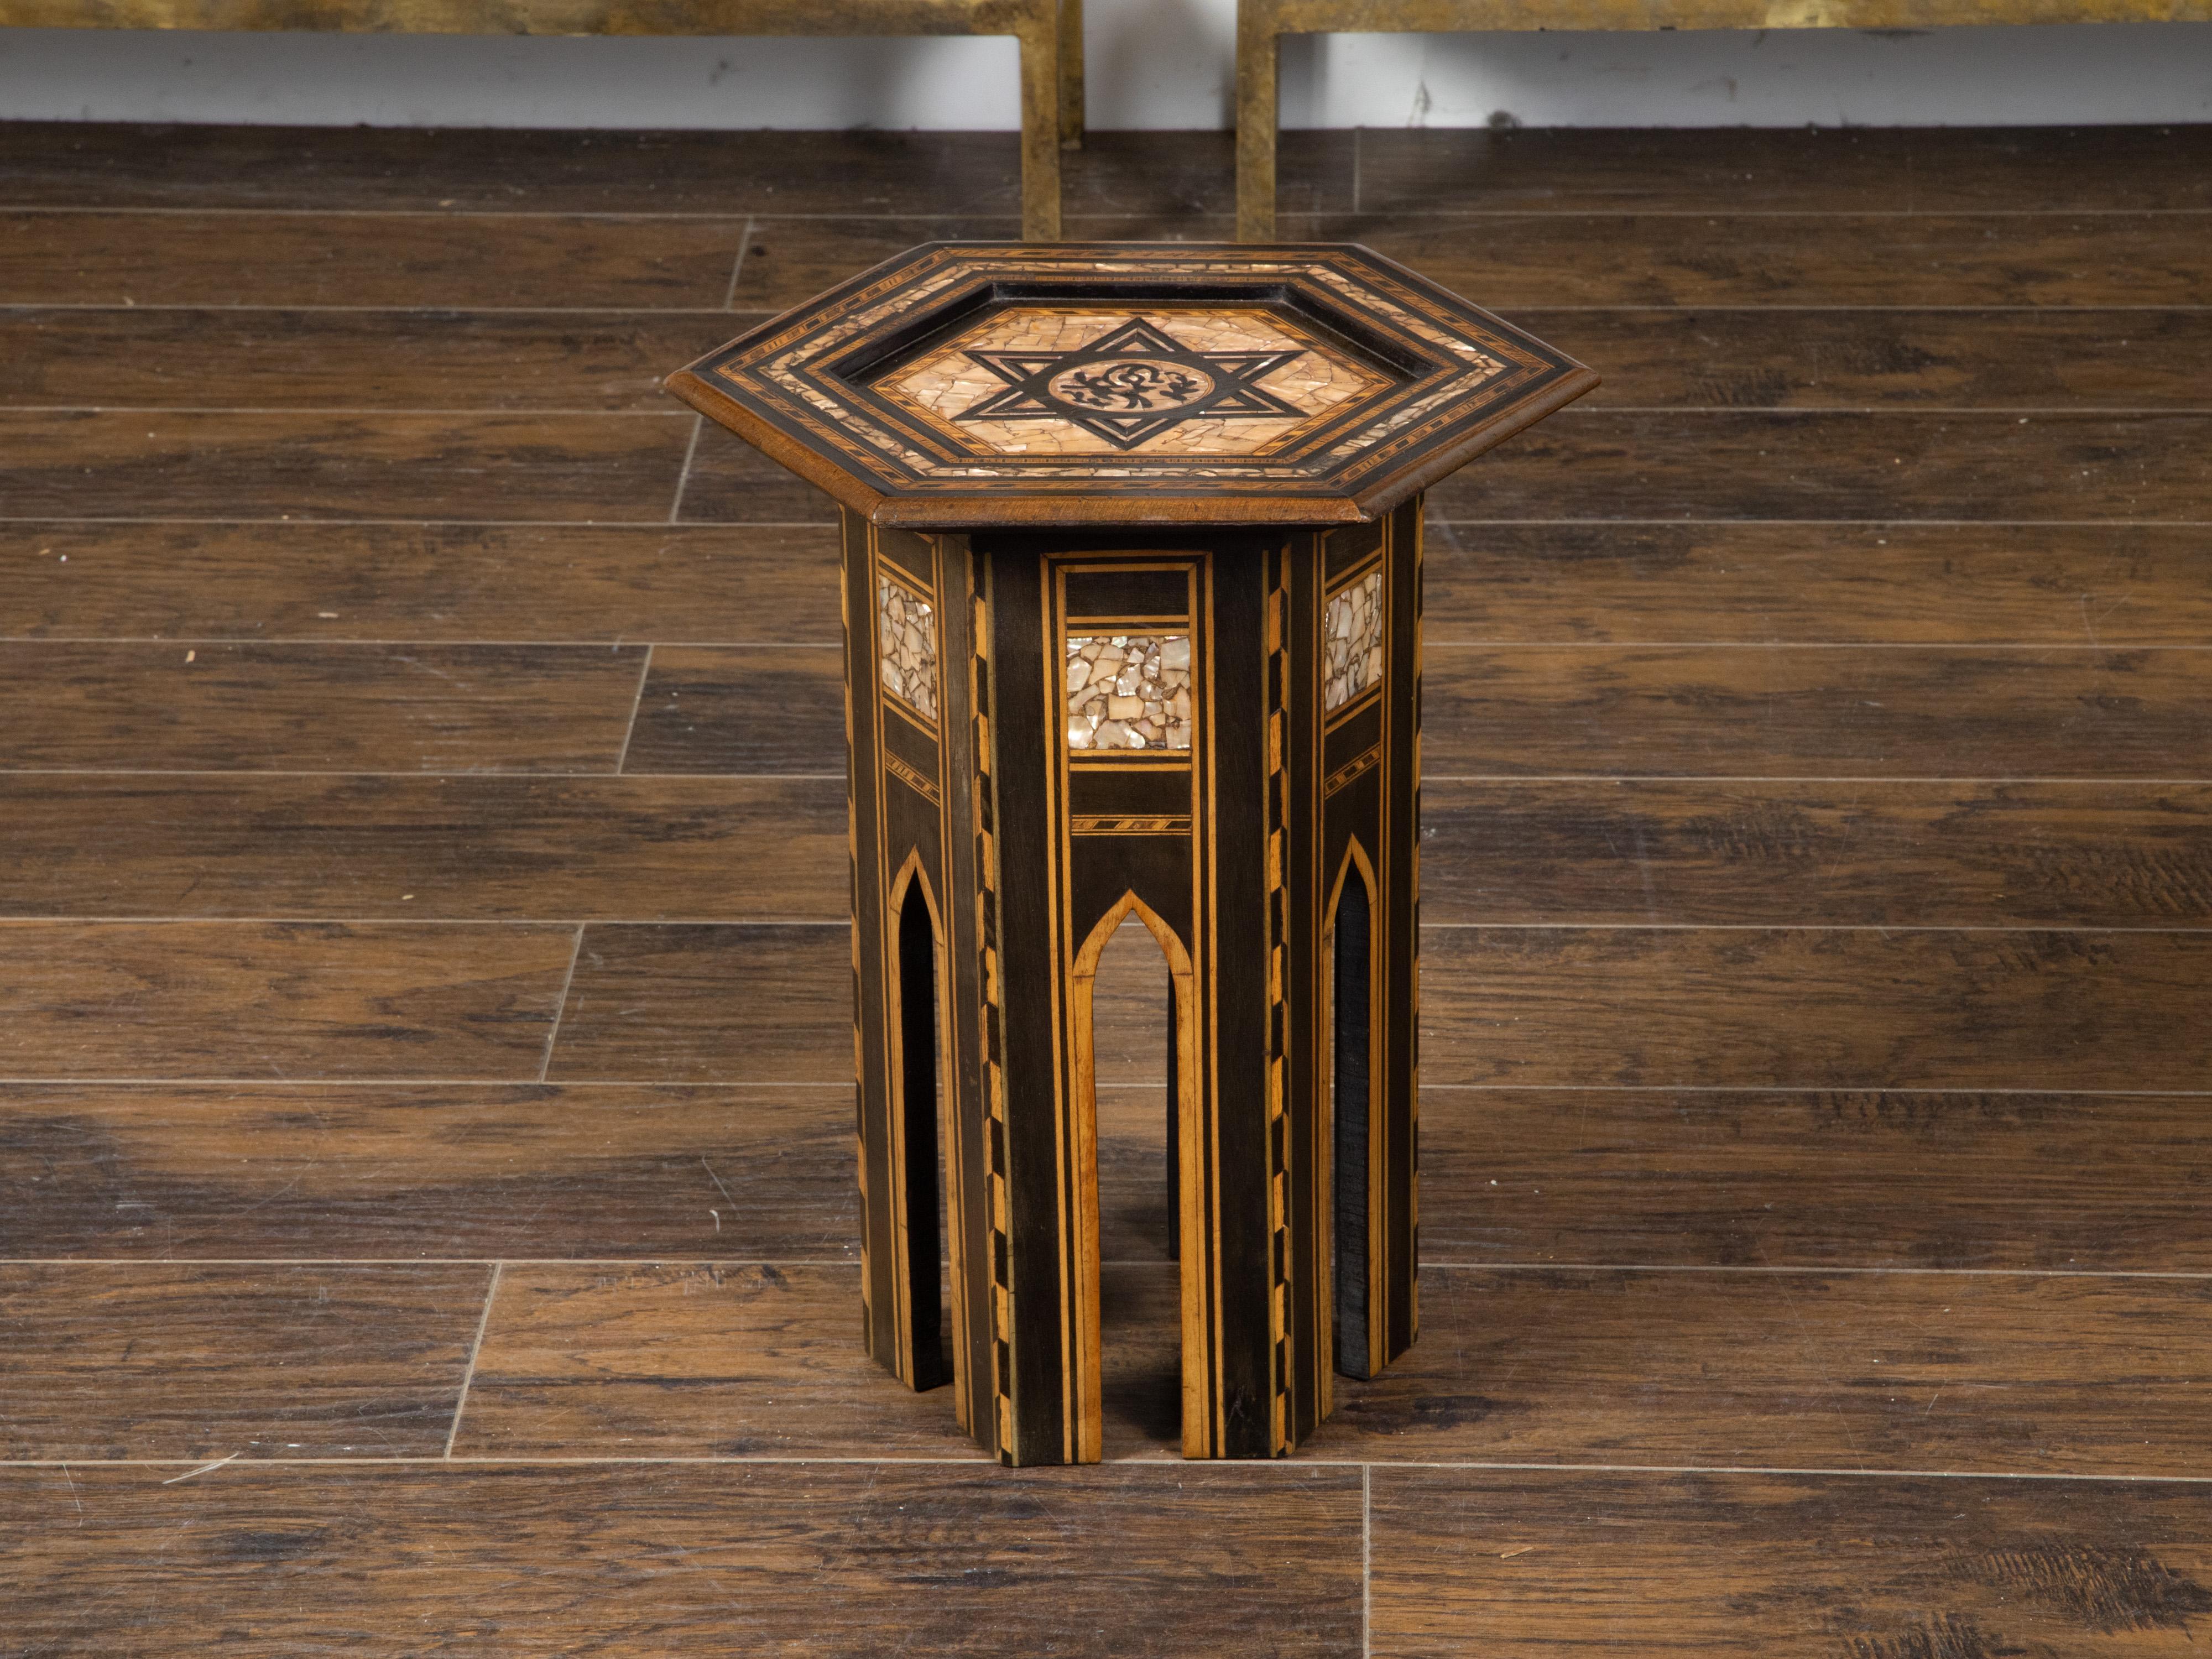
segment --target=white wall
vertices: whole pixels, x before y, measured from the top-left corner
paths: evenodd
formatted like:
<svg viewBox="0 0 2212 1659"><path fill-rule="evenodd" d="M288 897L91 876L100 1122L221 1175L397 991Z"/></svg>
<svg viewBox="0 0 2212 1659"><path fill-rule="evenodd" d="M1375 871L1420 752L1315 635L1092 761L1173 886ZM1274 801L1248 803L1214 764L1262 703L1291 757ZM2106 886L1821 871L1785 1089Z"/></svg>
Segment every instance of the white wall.
<svg viewBox="0 0 2212 1659"><path fill-rule="evenodd" d="M1010 129L1018 125L1011 40L599 40L0 30L0 118L492 126ZM1899 35L1825 30L1711 33L1516 34L1304 38L1285 43L1282 117L1286 126L1479 125L1498 116L1532 126L2093 124L2212 120L2212 24L1959 29ZM1091 125L1103 130L1218 128L1230 121L1234 0L1089 0Z"/></svg>

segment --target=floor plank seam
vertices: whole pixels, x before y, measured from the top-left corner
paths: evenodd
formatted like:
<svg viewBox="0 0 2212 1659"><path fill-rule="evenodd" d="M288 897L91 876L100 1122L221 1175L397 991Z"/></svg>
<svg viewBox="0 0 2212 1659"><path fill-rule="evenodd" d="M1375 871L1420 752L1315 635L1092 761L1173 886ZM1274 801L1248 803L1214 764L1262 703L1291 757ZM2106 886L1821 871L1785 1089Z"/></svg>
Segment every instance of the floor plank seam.
<svg viewBox="0 0 2212 1659"><path fill-rule="evenodd" d="M648 419L662 421L702 418L684 407L591 407L543 406L495 407L437 405L351 405L318 402L276 405L107 404L4 405L5 412L146 416L229 415L277 417L296 416L307 410L320 415L345 417L389 416L496 422L517 416L572 419ZM2162 414L2185 412L2163 409L2149 412ZM2009 409L1983 412L2010 414ZM1779 412L1768 410L1738 410L1741 412ZM297 515L287 522L302 522Z"/></svg>
<svg viewBox="0 0 2212 1659"><path fill-rule="evenodd" d="M280 1088L294 1091L309 1089L461 1087L538 1091L550 1083L562 1089L714 1090L852 1090L851 1079L767 1079L732 1078L585 1076L556 1080L510 1075L426 1076L408 1073L276 1079L268 1076L123 1074L0 1074L0 1087ZM1424 1082L1424 1092L1485 1091L1826 1096L1841 1093L1920 1096L2176 1099L2212 1098L2212 1089L2098 1090L2060 1087L1960 1087L1855 1082L1807 1084L1761 1083L1735 1085L1661 1081L1628 1084L1497 1082L1492 1083ZM1101 1082L1097 1087L1158 1090L1158 1084Z"/></svg>
<svg viewBox="0 0 2212 1659"><path fill-rule="evenodd" d="M507 306L478 303L437 305L354 304L284 301L124 301L118 300L0 299L0 316L10 312L282 313L367 313L437 318L606 316L772 319L780 312L771 306L734 309L698 305ZM2032 302L1998 301L1975 302L1756 302L1748 301L1562 302L1548 301L1498 307L1508 318L1543 313L1673 315L1685 313L2009 314L2063 317L2077 313L2172 313L2193 316L2212 310L2212 304L2120 301Z"/></svg>
<svg viewBox="0 0 2212 1659"><path fill-rule="evenodd" d="M1018 223L1019 210L937 208L906 212L840 211L741 214L736 211L406 207L369 209L308 207L74 204L0 202L0 212L25 216L192 218L435 220L445 225L477 221L529 221L571 222L814 223L926 224L936 222ZM1363 215L1350 210L1304 210L1279 212L1279 220L1305 224L1365 216L1405 224L1448 226L1462 222L1505 219L1561 223L1573 221L1787 219L1821 221L2039 220L2212 217L2212 207L2063 207L1897 209L1571 207L1547 210L1522 208L1418 210L1395 205ZM1074 210L1065 215L1072 224L1231 219L1233 205L1195 210Z"/></svg>
<svg viewBox="0 0 2212 1659"><path fill-rule="evenodd" d="M474 780L662 781L675 780L779 782L811 781L844 782L844 772L733 773L722 771L618 773L599 770L495 770L461 768L376 771L285 769L251 769L82 768L0 768L0 777L36 777L120 778L137 777L262 779L290 778L389 779L429 781ZM2122 781L2157 781L2130 779Z"/></svg>
<svg viewBox="0 0 2212 1659"><path fill-rule="evenodd" d="M1360 1466L1362 1476L1362 1587L1361 1634L1363 1659L1371 1659L1372 1650L1372 1465L1364 1463Z"/></svg>
<svg viewBox="0 0 2212 1659"><path fill-rule="evenodd" d="M704 422L703 416L694 415L691 434L683 459L667 517L668 525L674 526L680 522L681 508L685 489L689 483Z"/></svg>
<svg viewBox="0 0 2212 1659"><path fill-rule="evenodd" d="M1423 783L1483 784L1595 783L1702 784L1770 783L1837 785L2111 786L2200 787L2212 781L2212 775L2149 776L2138 775L2039 775L1966 776L1923 775L1685 774L1528 773L1424 774Z"/></svg>
<svg viewBox="0 0 2212 1659"><path fill-rule="evenodd" d="M488 1087L541 1090L549 1079L514 1076L422 1076L414 1074L326 1077L301 1076L280 1080L264 1073L258 1076L218 1075L169 1078L153 1075L0 1075L0 1087L46 1086L270 1087L289 1089L424 1087ZM592 1088L755 1090L853 1090L853 1081L659 1079L592 1078L559 1079L556 1086L565 1089Z"/></svg>
<svg viewBox="0 0 2212 1659"><path fill-rule="evenodd" d="M802 520L685 520L673 527L662 520L645 518L530 519L295 514L262 518L206 515L57 515L50 514L0 514L0 523L62 526L127 525L204 528L221 526L283 526L301 531L386 526L414 528L560 530L684 529L705 533L735 533L750 530L808 530L833 533L837 521L832 517ZM1775 528L1950 527L1972 530L2075 528L2096 530L2197 528L2212 526L2212 519L2163 517L2155 518L2023 519L1917 517L1831 518L1683 517L1431 518L1431 529L1480 528ZM296 415L296 409L273 412Z"/></svg>
<svg viewBox="0 0 2212 1659"><path fill-rule="evenodd" d="M1753 416L1796 419L1887 416L2028 422L2037 418L2105 421L2203 417L2212 414L2212 404L2113 405L2090 404L2043 405L2006 404L1959 405L1923 404L1637 404L1601 402L1573 404L1548 417L1553 421L1602 419L1618 416ZM703 421L704 417L678 408L540 405L352 405L307 400L283 404L0 404L0 413L143 416L290 416L307 412L335 418L389 417L497 422L517 418Z"/></svg>
<svg viewBox="0 0 2212 1659"><path fill-rule="evenodd" d="M744 221L738 239L738 245L721 309L725 313L735 311L738 289L748 254L751 246L756 222L754 216L747 216Z"/></svg>
<svg viewBox="0 0 2212 1659"><path fill-rule="evenodd" d="M714 781L733 783L845 782L845 772L610 771L444 769L395 770L271 769L179 769L0 766L0 779L46 777L83 779L137 778L258 780L302 779L453 781ZM2212 783L2212 774L2174 776L2138 775L2039 775L1957 776L1945 775L1621 773L1431 773L1424 774L1424 784L1499 784L1503 785L1630 783L1668 785L1759 783L1867 786L2203 787Z"/></svg>
<svg viewBox="0 0 2212 1659"><path fill-rule="evenodd" d="M1480 652L1732 651L1971 653L1978 652L2074 653L2106 656L2212 651L2212 646L2191 640L1946 640L1939 641L1663 639L1492 639L1462 635L1425 641L1425 649ZM613 635L604 638L522 636L268 636L189 633L167 635L0 634L0 647L253 648L337 650L565 650L596 652L635 645L636 639ZM839 647L836 640L805 637L777 641L737 637L657 640L659 648L729 652L823 651ZM3 769L9 770L76 770L89 772L126 769L88 766L81 768ZM709 774L665 774L660 775L748 775L719 771Z"/></svg>
<svg viewBox="0 0 2212 1659"><path fill-rule="evenodd" d="M244 635L197 633L169 635L0 635L0 645L112 646L125 645L169 647L185 643L194 647L260 647L326 649L355 647L391 649L455 648L507 648L601 650L636 645L635 638L611 635L604 638L524 636L492 637L459 636ZM657 640L653 644L667 648L738 651L820 650L837 648L838 640L801 636L781 640L724 638Z"/></svg>
<svg viewBox="0 0 2212 1659"><path fill-rule="evenodd" d="M586 925L580 922L574 927L570 956L554 1006L554 1012L538 1068L537 1079L541 1084L548 1079L550 1062L574 978Z"/></svg>
<svg viewBox="0 0 2212 1659"><path fill-rule="evenodd" d="M644 653L634 692L632 708L626 723L623 740L615 760L612 775L623 775L635 734L657 645L649 643Z"/></svg>
<svg viewBox="0 0 2212 1659"><path fill-rule="evenodd" d="M1599 1474L1671 1478L1723 1476L1849 1480L1853 1481L1924 1480L2142 1487L2165 1486L2212 1488L2212 1474L1869 1467L1452 1460L1335 1458L1300 1450L1284 1457L1200 1462L1198 1468L1289 1481L1313 1470L1431 1470L1546 1474ZM463 1471L474 1468L711 1467L941 1467L995 1470L1000 1466L979 1452L969 1455L576 1455L534 1456L489 1455L292 1458L236 1456L211 1462L201 1458L97 1459L86 1457L0 1459L3 1469L114 1468L391 1468ZM1185 1481L1194 1474L1194 1462L1165 1449L1154 1453L1106 1457L1098 1467L1158 1468Z"/></svg>
<svg viewBox="0 0 2212 1659"><path fill-rule="evenodd" d="M2047 1096L2091 1098L2212 1098L2212 1090L2090 1090L2062 1088L1974 1087L1842 1084L1790 1084L1698 1085L1567 1083L1562 1084L1423 1082L1421 1090L1452 1091L1517 1091L1533 1092L1741 1094L1796 1094L1815 1095L1868 1091L1914 1096L2001 1097L2042 1097Z"/></svg>
<svg viewBox="0 0 2212 1659"><path fill-rule="evenodd" d="M361 313L449 318L609 316L666 318L694 316L726 320L732 313L724 307L702 306L501 306L475 303L441 306L271 301L152 301L21 300L0 301L0 318L10 313L62 312L131 313ZM2056 312L2065 307L2001 305L1968 309ZM2191 309L2185 307L2135 307L2100 305L2072 308L2094 310L2138 309ZM735 313L771 319L776 313L763 309ZM1635 308L1666 313L1674 307L1652 306ZM1853 309L1843 307L1819 309Z"/></svg>
<svg viewBox="0 0 2212 1659"><path fill-rule="evenodd" d="M714 928L735 930L849 929L848 916L761 916L741 915L659 917L544 915L422 916L406 915L337 915L303 912L266 915L198 914L0 914L0 929L45 927L332 927L507 929L605 927L630 928ZM2191 936L2212 932L2212 923L2148 924L1944 922L1913 924L1768 921L1424 921L1421 933L1757 933L1989 934Z"/></svg>
<svg viewBox="0 0 2212 1659"><path fill-rule="evenodd" d="M310 913L238 915L222 914L26 915L0 914L0 928L35 926L202 926L495 927L672 927L845 928L852 925L847 916L702 916L632 918L621 915L497 916L420 916L410 915L337 915ZM2082 931L2130 931L2092 928Z"/></svg>
<svg viewBox="0 0 2212 1659"><path fill-rule="evenodd" d="M2075 638L2045 640L1726 639L1723 638L1491 638L1462 635L1425 641L1425 648L1492 652L1625 651L1631 650L1904 652L2013 652L2138 654L2151 651L2191 653L2212 652L2212 644L2194 640L2104 641ZM66 647L103 646L349 649L509 649L599 651L638 644L634 637L532 636L262 635L194 633L167 635L0 635L0 645ZM839 640L803 636L775 640L727 636L654 641L652 647L736 652L817 651L838 648Z"/></svg>
<svg viewBox="0 0 2212 1659"><path fill-rule="evenodd" d="M222 1267L489 1267L501 1273L506 1268L638 1268L708 1264L727 1269L757 1267L857 1270L860 1257L792 1257L768 1255L726 1255L709 1251L657 1250L623 1255L573 1256L459 1256L416 1255L350 1257L300 1255L263 1256L19 1256L0 1254L0 1267L143 1269ZM1887 1265L1680 1263L1575 1261L1478 1261L1423 1257L1420 1268L1446 1273L1635 1274L1699 1274L1717 1277L1917 1278L2053 1280L2212 1282L2212 1270L1923 1267ZM1103 1268L1170 1271L1175 1264L1162 1258L1106 1258L1099 1264Z"/></svg>
<svg viewBox="0 0 2212 1659"><path fill-rule="evenodd" d="M447 1461L453 1460L454 1449L495 1296L500 1284L503 1263L493 1262L478 1323L471 1342L442 1457Z"/></svg>

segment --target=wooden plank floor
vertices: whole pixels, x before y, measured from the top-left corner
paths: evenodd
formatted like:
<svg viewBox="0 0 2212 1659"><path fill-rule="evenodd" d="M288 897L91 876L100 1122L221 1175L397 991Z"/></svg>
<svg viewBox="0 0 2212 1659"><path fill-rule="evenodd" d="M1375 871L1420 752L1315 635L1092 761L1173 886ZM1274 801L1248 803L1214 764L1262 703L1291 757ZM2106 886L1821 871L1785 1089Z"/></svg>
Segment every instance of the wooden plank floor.
<svg viewBox="0 0 2212 1659"><path fill-rule="evenodd" d="M1014 150L1000 137L467 134L0 125L0 1653L1287 1656L1758 1655L1759 1659L2088 1659L2198 1652L2212 1610L2212 131L1285 135L1285 234L1367 240L1590 360L1607 385L1435 494L1429 568L1422 1340L1287 1462L1194 1468L1174 1457L1173 1282L1164 1255L1158 987L1124 976L1103 998L1109 1462L1097 1470L1005 1472L858 1355L834 547L828 504L655 391L657 377L759 317L916 240L1015 230ZM1072 235L1218 236L1232 206L1226 136L1100 137L1070 163Z"/></svg>

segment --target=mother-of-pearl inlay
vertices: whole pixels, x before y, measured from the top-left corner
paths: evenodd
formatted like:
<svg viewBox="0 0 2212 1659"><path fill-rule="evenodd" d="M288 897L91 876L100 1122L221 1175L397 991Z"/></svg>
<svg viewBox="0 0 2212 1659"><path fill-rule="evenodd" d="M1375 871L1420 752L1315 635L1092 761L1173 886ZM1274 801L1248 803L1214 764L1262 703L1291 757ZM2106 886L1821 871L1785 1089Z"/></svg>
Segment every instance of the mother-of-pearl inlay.
<svg viewBox="0 0 2212 1659"><path fill-rule="evenodd" d="M1185 634L1119 634L1071 636L1066 641L1065 677L1068 746L1073 750L1191 749L1193 702L1191 637Z"/></svg>
<svg viewBox="0 0 2212 1659"><path fill-rule="evenodd" d="M938 717L937 650L933 606L891 579L879 576L878 629L879 679L885 690L933 723Z"/></svg>
<svg viewBox="0 0 2212 1659"><path fill-rule="evenodd" d="M1382 573L1377 569L1329 599L1324 613L1325 661L1323 676L1324 710L1330 713L1355 701L1382 682L1383 669L1383 617L1381 592Z"/></svg>
<svg viewBox="0 0 2212 1659"><path fill-rule="evenodd" d="M997 310L875 383L878 392L950 426L960 440L1010 456L1248 456L1392 382L1382 370L1289 324L1263 306L1117 310L1087 305L1013 304Z"/></svg>

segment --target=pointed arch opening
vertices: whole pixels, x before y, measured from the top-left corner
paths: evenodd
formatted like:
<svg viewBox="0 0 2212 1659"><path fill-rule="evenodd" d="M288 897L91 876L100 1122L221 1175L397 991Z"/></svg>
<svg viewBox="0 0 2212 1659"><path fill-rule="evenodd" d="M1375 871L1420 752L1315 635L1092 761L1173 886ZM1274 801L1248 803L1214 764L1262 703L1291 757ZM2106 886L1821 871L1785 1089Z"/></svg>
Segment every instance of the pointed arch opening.
<svg viewBox="0 0 2212 1659"><path fill-rule="evenodd" d="M1116 1419L1127 1416L1147 1438L1180 1432L1187 1453L1204 1456L1213 1438L1206 1419L1206 1328L1194 1268L1206 1254L1193 1243L1200 1224L1194 1188L1180 1176L1202 1164L1197 1147L1194 978L1190 956L1174 930L1133 892L1126 892L1096 924L1075 955L1070 979L1074 1052L1075 1187L1081 1284L1076 1286L1074 1333L1083 1352L1074 1373L1087 1381L1086 1396L1072 1403L1079 1462L1102 1455L1105 1413L1103 1332L1110 1326L1118 1348L1114 1372ZM1132 1247L1182 1264L1173 1312L1159 1304L1158 1276L1117 1273L1111 1285L1102 1286L1100 1271L1100 1071L1102 982L1114 1051L1164 1053L1164 1091L1146 1082L1109 1085L1104 1109L1112 1136L1113 1165L1106 1186L1116 1234L1145 1241ZM1160 998L1158 969L1167 967L1165 998ZM1164 1346L1170 1357L1164 1369L1157 1356Z"/></svg>
<svg viewBox="0 0 2212 1659"><path fill-rule="evenodd" d="M936 901L917 851L910 854L891 884L889 913L892 956L889 976L894 1129L891 1140L896 1237L900 1264L896 1287L904 1350L910 1358L910 1386L930 1389L952 1380L954 1360L947 1347L946 1291L957 1294L958 1274L946 1274L947 1221L944 1172L942 933Z"/></svg>
<svg viewBox="0 0 2212 1659"><path fill-rule="evenodd" d="M1376 883L1372 865L1357 838L1351 839L1329 896L1322 943L1328 993L1327 1067L1332 1208L1330 1284L1335 1370L1349 1376L1368 1377L1380 1368L1376 1276L1379 1265L1375 1179L1381 1168L1379 1079L1379 965L1374 943Z"/></svg>

